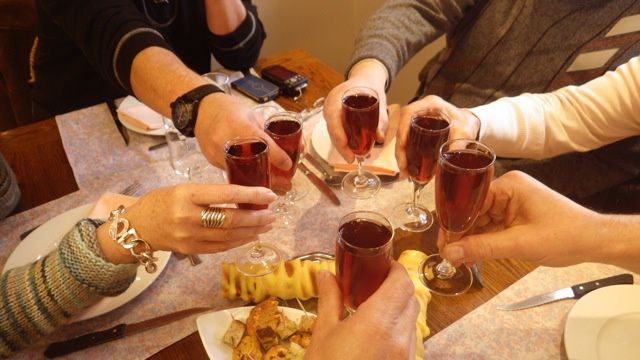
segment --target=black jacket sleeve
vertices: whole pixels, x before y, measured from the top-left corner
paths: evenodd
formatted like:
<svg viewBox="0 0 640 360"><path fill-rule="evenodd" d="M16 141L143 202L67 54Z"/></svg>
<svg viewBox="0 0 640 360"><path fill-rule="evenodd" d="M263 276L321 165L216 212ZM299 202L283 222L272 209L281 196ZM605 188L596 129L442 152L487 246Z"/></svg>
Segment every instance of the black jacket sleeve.
<svg viewBox="0 0 640 360"><path fill-rule="evenodd" d="M262 24L258 16L257 8L252 4L250 0L242 0L247 11L247 15L242 23L232 33L221 36L210 33L209 40L209 47L212 54L221 65L227 69L245 71L254 65L260 54L260 50L265 39L266 35Z"/></svg>
<svg viewBox="0 0 640 360"><path fill-rule="evenodd" d="M140 13L133 2L126 0L95 1L79 0L38 0L40 6L51 18L74 42L81 50L89 62L102 77L115 85L123 88L129 92L131 91L130 78L130 70L133 59L137 53L150 46L156 46L171 49L163 37Z"/></svg>

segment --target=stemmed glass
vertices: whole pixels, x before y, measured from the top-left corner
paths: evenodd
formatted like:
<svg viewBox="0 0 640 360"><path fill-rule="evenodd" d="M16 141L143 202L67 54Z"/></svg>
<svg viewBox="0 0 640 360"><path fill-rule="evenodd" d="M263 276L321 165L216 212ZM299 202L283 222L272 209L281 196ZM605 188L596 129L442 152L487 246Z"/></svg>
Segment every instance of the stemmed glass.
<svg viewBox="0 0 640 360"><path fill-rule="evenodd" d="M454 139L446 142L440 149L435 184L436 208L440 226L444 233L446 242L450 243L458 240L473 226L487 194L494 170L495 153L486 146L476 141L464 139ZM472 275L468 267L463 264L455 268L448 260L442 258L437 254L429 256L424 262L421 268L422 280L429 289L437 294L453 296L463 293L472 285Z"/></svg>
<svg viewBox="0 0 640 360"><path fill-rule="evenodd" d="M290 183L296 171L301 150L302 150L302 123L301 116L294 112L282 111L274 114L269 117L265 123L264 128L265 132L270 136L279 147L285 151L291 160L293 166L288 170L282 170L276 167L272 166L271 171L272 178L280 182L288 182ZM280 224L287 226L292 222L296 212L296 208L286 195L286 193L274 188L277 185L273 184L272 188L279 194L274 210L279 220Z"/></svg>
<svg viewBox="0 0 640 360"><path fill-rule="evenodd" d="M236 137L226 143L224 148L228 183L246 186L259 186L271 188L270 167L267 142L259 137ZM236 261L238 270L248 276L261 276L272 272L277 266L281 259L280 251L271 245L263 244L258 240L252 244L249 250L239 255ZM236 205L240 209L260 210L269 206L247 203L240 203Z"/></svg>
<svg viewBox="0 0 640 360"><path fill-rule="evenodd" d="M413 201L401 204L395 207L393 211L393 219L402 229L413 232L420 232L429 229L433 223L433 217L428 210L418 204L421 190L428 184L434 175L438 157L438 151L442 145L448 138L450 122L445 114L435 109L427 109L416 112L412 116L406 150L409 175L414 186Z"/></svg>
<svg viewBox="0 0 640 360"><path fill-rule="evenodd" d="M344 305L349 312L354 312L358 306L372 295L380 286L388 274L393 256L392 251L393 226L384 216L378 213L369 211L355 211L344 216L340 221L335 253L336 273L337 280L342 292Z"/></svg>
<svg viewBox="0 0 640 360"><path fill-rule="evenodd" d="M374 174L363 169L362 163L373 147L379 119L379 104L378 95L375 90L365 87L355 87L347 90L342 97L342 122L347 138L348 147L352 150L356 157L358 167L357 171L350 172L343 178L342 185L343 191L351 197L356 198L368 198L372 197L379 191L381 184L380 179Z"/></svg>

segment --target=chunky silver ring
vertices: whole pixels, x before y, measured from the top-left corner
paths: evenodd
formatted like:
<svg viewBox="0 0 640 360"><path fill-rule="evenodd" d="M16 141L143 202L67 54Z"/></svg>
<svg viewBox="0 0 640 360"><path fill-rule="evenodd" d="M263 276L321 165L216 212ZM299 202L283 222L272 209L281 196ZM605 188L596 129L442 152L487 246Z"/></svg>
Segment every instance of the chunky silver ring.
<svg viewBox="0 0 640 360"><path fill-rule="evenodd" d="M221 228L225 221L226 217L225 208L210 207L201 211L201 225L206 228Z"/></svg>

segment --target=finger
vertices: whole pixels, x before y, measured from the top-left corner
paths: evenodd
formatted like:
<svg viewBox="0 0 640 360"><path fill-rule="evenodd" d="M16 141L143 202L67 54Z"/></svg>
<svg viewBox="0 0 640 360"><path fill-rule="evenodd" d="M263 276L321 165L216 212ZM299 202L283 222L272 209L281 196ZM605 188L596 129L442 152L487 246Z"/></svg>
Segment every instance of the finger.
<svg viewBox="0 0 640 360"><path fill-rule="evenodd" d="M440 228L438 231L437 242L437 246L440 251L441 251L446 244L445 234L443 230L443 229Z"/></svg>
<svg viewBox="0 0 640 360"><path fill-rule="evenodd" d="M342 295L334 275L325 270L322 270L317 272L315 277L318 290L318 316L313 335L320 336L319 332L323 332L330 331L340 321L343 312Z"/></svg>
<svg viewBox="0 0 640 360"><path fill-rule="evenodd" d="M205 254L216 253L225 251L229 250L233 248L239 247L254 241L258 240L258 236L251 236L249 237L243 238L235 240L218 242L200 241L191 243L183 249L180 250L181 253L186 254Z"/></svg>
<svg viewBox="0 0 640 360"><path fill-rule="evenodd" d="M181 187L182 191L186 191L195 205L206 206L213 204L251 203L253 204L266 205L271 203L277 199L277 195L270 189L262 187L253 187L228 184L219 185L205 184L189 184Z"/></svg>
<svg viewBox="0 0 640 360"><path fill-rule="evenodd" d="M379 119L378 126L376 130L376 141L381 143L385 143L385 136L388 125L388 110L386 102L386 97L382 94L379 99L380 106L379 109Z"/></svg>
<svg viewBox="0 0 640 360"><path fill-rule="evenodd" d="M466 236L459 241L448 245L443 248L441 252L442 257L456 264L464 262L474 263L486 260L504 258L513 258L526 260L526 247L523 248L520 244L522 234L522 230L518 228L510 228L503 230L490 233Z"/></svg>
<svg viewBox="0 0 640 360"><path fill-rule="evenodd" d="M388 123L386 132L385 137L385 141L390 141L396 137L400 121L401 107L397 104L392 104L387 106L388 114L387 118L387 123Z"/></svg>
<svg viewBox="0 0 640 360"><path fill-rule="evenodd" d="M199 231L197 229L193 229L193 233L192 238L198 241L221 242L234 241L256 236L270 231L273 227L271 224L262 226L251 227L233 228L227 229L217 228L215 229L205 228L198 224L197 226L203 230Z"/></svg>
<svg viewBox="0 0 640 360"><path fill-rule="evenodd" d="M408 166L406 154L406 144L408 140L408 137L410 125L410 120L407 115L407 112L403 110L400 115L396 141L396 158L401 175L408 176Z"/></svg>
<svg viewBox="0 0 640 360"><path fill-rule="evenodd" d="M372 296L359 306L358 312L368 313L370 312L377 313L382 308L386 308L382 315L387 317L385 321L392 322L403 310L413 295L414 291L414 286L409 277L404 267L394 261L387 277L381 285Z"/></svg>
<svg viewBox="0 0 640 360"><path fill-rule="evenodd" d="M323 115L326 120L328 131L333 145L345 160L350 163L355 160L355 156L352 151L348 148L346 134L343 127L341 94L336 93L341 91L336 87L327 98L327 100L323 109Z"/></svg>
<svg viewBox="0 0 640 360"><path fill-rule="evenodd" d="M260 227L268 225L272 223L276 220L276 216L273 211L267 209L261 210L245 210L230 208L221 208L224 212L225 218L221 228L228 229L247 227ZM194 220L195 222L200 223L201 221L201 215L199 212Z"/></svg>
<svg viewBox="0 0 640 360"><path fill-rule="evenodd" d="M285 170L289 170L293 165L291 159L284 150L279 147L272 138L265 134L262 138L268 142L269 150L269 158L270 164L275 166L280 169Z"/></svg>

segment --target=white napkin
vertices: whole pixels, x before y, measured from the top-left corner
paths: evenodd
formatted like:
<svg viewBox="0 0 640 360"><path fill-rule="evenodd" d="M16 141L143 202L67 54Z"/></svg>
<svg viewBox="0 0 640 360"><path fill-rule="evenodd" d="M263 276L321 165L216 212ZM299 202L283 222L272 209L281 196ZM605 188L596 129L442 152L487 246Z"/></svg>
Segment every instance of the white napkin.
<svg viewBox="0 0 640 360"><path fill-rule="evenodd" d="M318 121L313 131L311 140L313 148L319 156L320 156L337 171L342 172L349 172L357 169L357 163L349 164L345 161L332 144L328 131L326 123L321 113L314 115L322 117ZM393 176L397 174L399 170L395 156L395 138L390 141L386 142L382 148L374 147L370 153L370 155L363 163L365 169L373 173L381 175L389 175Z"/></svg>
<svg viewBox="0 0 640 360"><path fill-rule="evenodd" d="M156 112L133 97L129 95L121 104L117 110L120 120L127 123L129 125L145 130L153 130L162 128L163 124L162 115Z"/></svg>

